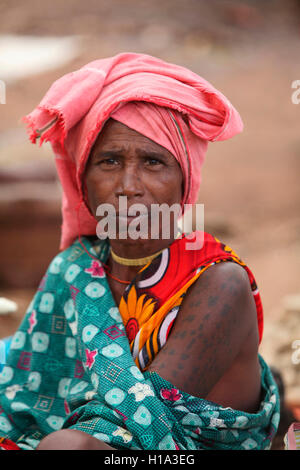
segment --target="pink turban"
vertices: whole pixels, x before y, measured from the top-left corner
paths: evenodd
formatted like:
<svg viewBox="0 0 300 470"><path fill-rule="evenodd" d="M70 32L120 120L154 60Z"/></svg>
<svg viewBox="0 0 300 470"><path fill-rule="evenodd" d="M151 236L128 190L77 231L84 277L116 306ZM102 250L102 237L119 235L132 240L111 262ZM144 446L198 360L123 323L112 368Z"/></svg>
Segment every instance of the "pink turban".
<svg viewBox="0 0 300 470"><path fill-rule="evenodd" d="M201 169L209 141L227 140L243 130L243 125L239 114L226 97L204 79L187 69L144 54L122 53L114 57L93 61L75 72L65 75L53 84L37 108L23 119L28 124L30 137L34 144L39 137L41 142L50 141L56 157L56 164L63 190L62 212L63 217L61 243L60 248L65 250L79 235L78 220L80 224L81 235L95 235L97 222L85 204L83 196L83 174L92 147L99 133L108 119L113 118L151 139L171 152L179 163L183 173L184 183L184 192L182 204L192 204L196 202L201 179Z"/></svg>

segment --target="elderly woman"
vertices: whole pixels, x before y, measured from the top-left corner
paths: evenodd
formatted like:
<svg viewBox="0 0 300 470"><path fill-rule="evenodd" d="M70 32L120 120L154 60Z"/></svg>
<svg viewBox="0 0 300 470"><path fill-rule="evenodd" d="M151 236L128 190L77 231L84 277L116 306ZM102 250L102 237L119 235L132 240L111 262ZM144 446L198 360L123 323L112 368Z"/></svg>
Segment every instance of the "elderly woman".
<svg viewBox="0 0 300 470"><path fill-rule="evenodd" d="M30 129L31 140L50 141L56 156L56 163L63 190L63 217L61 251L49 267L19 329L14 336L7 364L0 376L0 435L12 441L21 449L130 449L194 450L201 449L268 449L278 426L279 408L278 392L270 370L257 351L262 337L262 309L259 292L253 274L237 254L210 234L199 231L189 234L177 232L178 222L186 207L197 202L201 170L208 141L226 140L242 130L241 117L224 96L203 79L189 70L146 55L126 53L110 58L95 61L55 82L40 104L26 119ZM155 218L151 208L180 206L181 214L170 213L169 222L162 222L162 217ZM115 210L106 222L114 227L105 233L105 210ZM130 228L144 226L139 237L130 235ZM155 238L149 228L157 228Z"/></svg>

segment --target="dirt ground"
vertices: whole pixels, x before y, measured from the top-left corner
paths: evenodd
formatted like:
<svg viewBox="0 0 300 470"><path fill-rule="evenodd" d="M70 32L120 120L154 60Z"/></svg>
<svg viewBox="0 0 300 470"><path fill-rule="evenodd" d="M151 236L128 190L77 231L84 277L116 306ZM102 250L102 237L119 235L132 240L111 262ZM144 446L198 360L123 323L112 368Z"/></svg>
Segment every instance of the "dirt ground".
<svg viewBox="0 0 300 470"><path fill-rule="evenodd" d="M14 168L29 161L40 161L40 153L24 140L20 117L31 111L38 103L53 81L65 73L78 68L89 61L124 51L145 52L188 67L203 76L223 92L239 110L244 122L244 133L229 141L210 144L203 171L199 202L205 203L205 229L231 246L248 265L255 275L261 294L265 312L266 335L279 320L285 308L286 296L300 293L300 181L300 106L292 102L292 82L300 79L300 2L272 0L250 1L206 1L195 0L143 1L59 1L43 2L8 0L0 3L0 34L64 35L77 34L82 36L82 47L76 59L56 70L30 77L10 85L7 90L7 104L0 107L0 168ZM19 302L19 312L10 318L2 318L0 337L13 332L23 314L34 289L3 285L1 293ZM43 261L43 269L58 249L59 230L58 226L46 249L46 255ZM21 247L10 247L11 236L2 236L2 256L9 252L12 265L18 261L13 256ZM290 344L300 338L300 322L290 331ZM268 360L274 361L275 344L270 348L269 341L265 351ZM36 257L35 249L26 248L32 260ZM287 311L283 328L289 328L289 315ZM293 391L293 402L300 402L300 389L297 399ZM287 358L286 368L293 367ZM51 163L48 154L43 159ZM300 305L297 316L300 320Z"/></svg>

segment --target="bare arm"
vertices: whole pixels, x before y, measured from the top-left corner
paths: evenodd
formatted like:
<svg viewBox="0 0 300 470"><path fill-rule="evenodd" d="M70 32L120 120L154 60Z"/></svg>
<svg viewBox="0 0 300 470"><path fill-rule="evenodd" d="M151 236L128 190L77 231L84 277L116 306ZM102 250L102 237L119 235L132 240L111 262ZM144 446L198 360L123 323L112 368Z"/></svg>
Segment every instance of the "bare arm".
<svg viewBox="0 0 300 470"><path fill-rule="evenodd" d="M116 450L104 442L103 442L81 431L68 429L64 429L52 433L47 436L41 441L36 450Z"/></svg>
<svg viewBox="0 0 300 470"><path fill-rule="evenodd" d="M166 344L153 361L148 370L157 372L160 376L169 381L183 391L195 396L210 399L224 405L241 409L255 407L258 403L260 388L259 366L257 358L258 344L257 317L255 304L247 274L242 267L234 263L228 262L214 265L204 272L188 291L173 329ZM238 387L240 395L236 394ZM231 369L235 374L230 374Z"/></svg>

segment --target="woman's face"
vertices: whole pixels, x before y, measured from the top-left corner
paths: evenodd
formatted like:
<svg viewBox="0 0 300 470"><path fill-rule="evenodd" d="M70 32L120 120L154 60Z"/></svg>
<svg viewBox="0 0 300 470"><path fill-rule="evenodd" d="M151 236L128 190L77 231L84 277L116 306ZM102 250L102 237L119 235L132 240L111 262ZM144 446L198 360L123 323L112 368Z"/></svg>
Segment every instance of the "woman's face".
<svg viewBox="0 0 300 470"><path fill-rule="evenodd" d="M106 124L94 144L85 172L85 188L88 205L95 218L100 221L103 216L97 216L96 211L101 204L111 204L114 208L118 217L122 217L119 213L120 196L126 196L128 210L135 204L142 204L150 217L152 205L166 204L170 207L174 204L180 205L182 197L183 178L179 164L173 155L166 149L141 134L114 120L110 119ZM128 218L127 224L134 219L123 213Z"/></svg>

